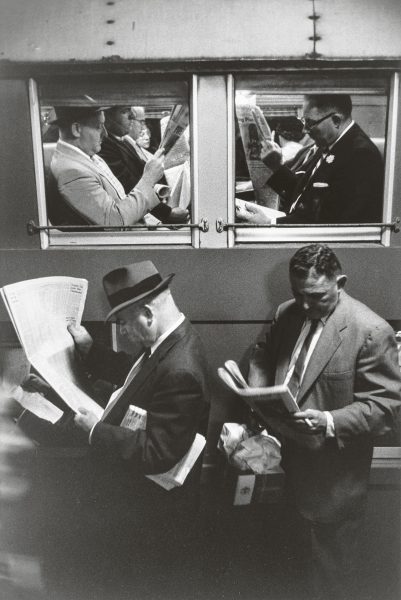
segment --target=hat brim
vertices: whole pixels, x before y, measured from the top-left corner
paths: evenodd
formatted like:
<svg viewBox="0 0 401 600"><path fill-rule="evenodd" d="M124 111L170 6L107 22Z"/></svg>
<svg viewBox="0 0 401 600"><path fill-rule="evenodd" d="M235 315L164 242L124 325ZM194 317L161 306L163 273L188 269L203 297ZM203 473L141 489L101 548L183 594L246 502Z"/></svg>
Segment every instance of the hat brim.
<svg viewBox="0 0 401 600"><path fill-rule="evenodd" d="M152 295L157 292L162 290L167 287L172 279L175 275L175 273L171 273L165 278L156 286L152 289L129 300L118 305L111 310L107 315L104 322L108 322L116 313L137 302L148 296Z"/></svg>
<svg viewBox="0 0 401 600"><path fill-rule="evenodd" d="M70 119L68 119L61 117L57 118L56 116L56 118L49 120L48 123L50 125L58 125L61 123L65 122ZM101 106L93 109L93 112L96 113L102 111L108 110L112 107L110 106ZM71 121L74 122L74 120Z"/></svg>

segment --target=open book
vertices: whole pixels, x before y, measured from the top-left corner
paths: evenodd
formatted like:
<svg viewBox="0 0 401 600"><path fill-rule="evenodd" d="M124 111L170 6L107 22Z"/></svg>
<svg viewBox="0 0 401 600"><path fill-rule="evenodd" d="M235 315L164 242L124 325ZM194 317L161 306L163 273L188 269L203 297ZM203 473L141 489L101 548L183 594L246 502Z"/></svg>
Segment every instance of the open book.
<svg viewBox="0 0 401 600"><path fill-rule="evenodd" d="M224 368L218 368L218 374L227 387L240 396L261 419L276 432L294 440L300 445L313 449L318 449L324 442L324 436L319 433L303 433L295 429L286 419L289 413L293 413L299 411L300 409L294 397L289 389L285 384L266 387L250 387L245 380L236 362L232 360L225 361Z"/></svg>
<svg viewBox="0 0 401 600"><path fill-rule="evenodd" d="M184 456L174 467L165 473L149 475L145 476L167 490L171 490L175 487L183 485L184 481L191 470L202 451L206 442L205 437L197 433L189 451ZM146 410L136 406L130 405L121 423L121 427L126 427L133 430L142 429L146 429L147 414Z"/></svg>
<svg viewBox="0 0 401 600"><path fill-rule="evenodd" d="M78 412L79 407L83 407L100 417L104 410L90 397L86 379L76 360L74 342L67 329L68 324L80 325L87 292L87 280L69 277L56 276L28 280L1 287L1 294L12 323L29 362L73 411Z"/></svg>

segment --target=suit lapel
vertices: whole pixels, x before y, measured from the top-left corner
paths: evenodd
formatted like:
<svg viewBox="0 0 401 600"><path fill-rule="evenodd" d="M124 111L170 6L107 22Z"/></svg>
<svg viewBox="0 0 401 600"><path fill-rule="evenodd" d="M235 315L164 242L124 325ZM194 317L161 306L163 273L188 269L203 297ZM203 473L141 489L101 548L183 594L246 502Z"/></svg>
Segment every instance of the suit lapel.
<svg viewBox="0 0 401 600"><path fill-rule="evenodd" d="M171 333L145 362L139 372L128 386L106 418L106 422L112 422L116 424L120 423L126 411L128 404L135 403L135 396L149 378L160 362L175 344L186 335L190 323L186 319L176 330ZM146 409L142 401L141 407Z"/></svg>
<svg viewBox="0 0 401 600"><path fill-rule="evenodd" d="M282 341L278 354L277 364L275 378L275 384L279 385L284 383L287 374L290 361L295 345L300 333L305 318L299 314L294 314L287 321L281 337Z"/></svg>
<svg viewBox="0 0 401 600"><path fill-rule="evenodd" d="M347 297L344 291L342 291L339 302L334 312L330 317L325 325L308 364L299 392L297 401L301 406L307 392L319 376L341 343L344 334L344 330L347 328L346 315L346 307Z"/></svg>

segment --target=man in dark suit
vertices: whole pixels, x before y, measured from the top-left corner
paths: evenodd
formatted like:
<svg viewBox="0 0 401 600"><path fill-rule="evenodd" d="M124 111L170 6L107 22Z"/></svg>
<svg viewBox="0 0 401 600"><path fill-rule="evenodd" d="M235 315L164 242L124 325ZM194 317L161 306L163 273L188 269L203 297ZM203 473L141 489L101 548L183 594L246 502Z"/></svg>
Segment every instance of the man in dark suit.
<svg viewBox="0 0 401 600"><path fill-rule="evenodd" d="M86 598L94 596L107 599L185 597L184 589L192 577L195 585L201 564L196 547L199 534L198 514L201 453L182 486L168 491L146 476L167 472L179 462L191 448L197 433L206 435L209 405L208 368L204 350L198 335L176 305L169 288L173 273L163 279L151 261L144 261L114 270L104 277L104 287L112 308L106 319L116 319L121 333L140 350L141 354L134 364L131 356L95 343L84 327L69 327L83 365L92 378L108 381L118 388L112 395L101 419L83 408L75 417L76 430L72 421L63 424L63 439L72 434L89 446L85 469L87 474L74 516L80 525L71 550L85 568L84 589ZM145 429L134 429L123 420L130 411L130 404L147 412ZM39 418L25 424L24 431L37 429ZM80 578L78 574L71 585Z"/></svg>
<svg viewBox="0 0 401 600"><path fill-rule="evenodd" d="M99 154L108 165L115 176L121 183L127 193L134 188L143 175L146 162L144 155L140 156L133 146L124 137L132 131L138 136L145 125L137 120L135 112L130 106L114 106L105 112L105 125L108 135L103 140ZM177 223L186 222L188 217L188 210L177 207L173 208L161 202L150 213L164 223ZM162 185L167 185L164 176L158 183Z"/></svg>
<svg viewBox="0 0 401 600"><path fill-rule="evenodd" d="M315 141L315 152L310 152L303 164L291 169L282 164L281 150L277 144L265 142L261 156L263 161L273 172L267 183L282 197L280 209L286 211L287 215L278 219L277 223L362 223L377 222L381 220L384 169L381 155L377 147L352 119L352 103L349 95L337 94L306 95L303 110L304 131ZM256 206L251 205L248 222L265 223L266 219Z"/></svg>
<svg viewBox="0 0 401 600"><path fill-rule="evenodd" d="M297 251L290 261L290 280L294 298L278 308L265 349L258 347L250 362L249 383L254 386L281 384L286 383L296 398L300 411L291 416L284 417L276 413L266 420L282 440L282 461L290 494L307 530L311 544L316 598L348 599L347 575L351 576L355 564L357 535L366 500L374 438L392 431L395 426L401 398L401 382L394 332L386 322L364 305L344 292L346 277L334 252L325 245L313 244Z"/></svg>

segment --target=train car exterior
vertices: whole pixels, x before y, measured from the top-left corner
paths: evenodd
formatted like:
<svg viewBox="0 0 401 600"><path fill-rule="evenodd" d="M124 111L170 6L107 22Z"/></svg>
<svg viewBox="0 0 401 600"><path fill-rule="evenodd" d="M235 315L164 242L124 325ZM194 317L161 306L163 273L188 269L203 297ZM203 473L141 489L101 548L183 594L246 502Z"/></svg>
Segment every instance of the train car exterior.
<svg viewBox="0 0 401 600"><path fill-rule="evenodd" d="M175 271L174 292L181 308L203 336L214 372L228 358L242 361L250 345L267 330L278 304L291 296L286 267L296 248L311 241L325 241L334 247L349 277L348 291L386 319L396 330L401 329L401 229L401 68L401 4L396 0L331 0L245 0L157 0L73 1L45 0L1 0L0 5L0 121L3 134L1 149L0 286L21 280L54 275L66 275L87 278L90 286L83 320L105 337L112 334L101 325L108 306L100 284L103 274L121 265L150 258L164 275ZM43 136L43 114L48 108L85 94L116 104L130 103L148 107L148 121L159 120L177 103L187 103L190 111L189 143L191 227L117 231L59 231L51 229L46 202L46 143ZM385 177L381 218L376 223L326 224L319 227L243 227L235 221L236 169L235 122L241 97L253 97L275 117L298 115L303 94L321 92L351 94L357 119L376 141L384 159ZM399 500L399 474L401 455L398 439L377 448L373 465L369 514L372 537L379 536L387 555L399 550L392 523L379 524L374 515L386 502L393 514ZM235 415L237 407L215 380L210 437L204 468L214 472L217 459L216 443L221 424ZM8 352L17 345L5 308L0 305L0 345Z"/></svg>

